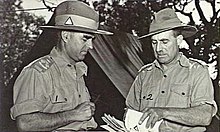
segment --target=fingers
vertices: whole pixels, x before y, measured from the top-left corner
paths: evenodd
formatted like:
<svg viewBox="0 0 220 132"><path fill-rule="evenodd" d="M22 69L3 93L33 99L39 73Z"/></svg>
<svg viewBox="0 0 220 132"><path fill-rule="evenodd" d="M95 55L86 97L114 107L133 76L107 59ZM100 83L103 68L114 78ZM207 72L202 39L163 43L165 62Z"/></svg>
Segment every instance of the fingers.
<svg viewBox="0 0 220 132"><path fill-rule="evenodd" d="M82 104L86 105L90 105L90 106L95 108L95 104L92 102L87 101L82 103Z"/></svg>
<svg viewBox="0 0 220 132"><path fill-rule="evenodd" d="M151 127L152 129L158 120L158 117L154 117L151 123Z"/></svg>
<svg viewBox="0 0 220 132"><path fill-rule="evenodd" d="M146 124L146 128L153 128L155 124L158 120L158 116L155 112L151 112L149 115L149 118Z"/></svg>
<svg viewBox="0 0 220 132"><path fill-rule="evenodd" d="M85 102L84 102L78 105L85 106L89 106L93 108L95 108L95 104L91 102L87 101Z"/></svg>
<svg viewBox="0 0 220 132"><path fill-rule="evenodd" d="M154 115L150 114L152 115L149 114L149 116L148 120L146 124L146 128L150 128L153 120L154 120ZM152 127L153 127L153 126L152 125Z"/></svg>
<svg viewBox="0 0 220 132"><path fill-rule="evenodd" d="M163 117L159 117L160 113L159 115L160 111L159 113L156 109L148 108L144 110L144 114L142 116L139 121L139 125L141 125L147 117L149 117L146 123L146 128L153 128L156 122L161 118Z"/></svg>
<svg viewBox="0 0 220 132"><path fill-rule="evenodd" d="M91 102L89 102L89 104L92 110L95 111L95 104Z"/></svg>
<svg viewBox="0 0 220 132"><path fill-rule="evenodd" d="M140 126L144 121L147 117L148 117L150 113L148 112L149 110L147 107L143 112L143 114L138 123Z"/></svg>
<svg viewBox="0 0 220 132"><path fill-rule="evenodd" d="M88 102L84 102L75 107L71 112L71 113L73 120L80 121L85 121L90 120L95 113L95 104L91 102L87 101Z"/></svg>
<svg viewBox="0 0 220 132"><path fill-rule="evenodd" d="M78 105L75 109L76 110L79 112L84 112L82 113L87 112L88 112L92 114L93 116L95 112L95 104L91 102L87 102L89 101L85 102L84 102Z"/></svg>
<svg viewBox="0 0 220 132"><path fill-rule="evenodd" d="M95 112L95 104L91 102L84 102L86 105L87 109L90 109L92 114L93 116Z"/></svg>
<svg viewBox="0 0 220 132"><path fill-rule="evenodd" d="M88 106L89 104L89 102L84 102L80 104L77 106L81 108Z"/></svg>

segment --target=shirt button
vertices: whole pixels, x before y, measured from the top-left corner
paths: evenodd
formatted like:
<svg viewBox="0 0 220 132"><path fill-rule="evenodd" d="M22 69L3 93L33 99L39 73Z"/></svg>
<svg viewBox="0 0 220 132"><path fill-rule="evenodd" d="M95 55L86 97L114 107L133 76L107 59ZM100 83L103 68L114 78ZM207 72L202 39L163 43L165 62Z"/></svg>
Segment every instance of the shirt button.
<svg viewBox="0 0 220 132"><path fill-rule="evenodd" d="M184 91L183 93L182 91L182 95L185 95Z"/></svg>
<svg viewBox="0 0 220 132"><path fill-rule="evenodd" d="M143 96L143 99L147 98L145 97L147 96Z"/></svg>
<svg viewBox="0 0 220 132"><path fill-rule="evenodd" d="M165 93L165 91L161 91L161 93Z"/></svg>
<svg viewBox="0 0 220 132"><path fill-rule="evenodd" d="M165 79L167 76L168 75L164 75Z"/></svg>

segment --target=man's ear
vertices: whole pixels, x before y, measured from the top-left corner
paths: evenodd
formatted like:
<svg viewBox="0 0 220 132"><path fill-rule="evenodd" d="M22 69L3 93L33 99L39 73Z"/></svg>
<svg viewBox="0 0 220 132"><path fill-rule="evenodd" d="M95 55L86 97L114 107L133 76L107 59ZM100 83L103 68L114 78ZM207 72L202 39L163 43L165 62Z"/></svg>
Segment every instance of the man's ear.
<svg viewBox="0 0 220 132"><path fill-rule="evenodd" d="M67 31L61 31L61 39L66 43L68 39L69 35L69 32Z"/></svg>
<svg viewBox="0 0 220 132"><path fill-rule="evenodd" d="M183 35L178 35L177 38L177 43L179 47L182 42L183 40Z"/></svg>

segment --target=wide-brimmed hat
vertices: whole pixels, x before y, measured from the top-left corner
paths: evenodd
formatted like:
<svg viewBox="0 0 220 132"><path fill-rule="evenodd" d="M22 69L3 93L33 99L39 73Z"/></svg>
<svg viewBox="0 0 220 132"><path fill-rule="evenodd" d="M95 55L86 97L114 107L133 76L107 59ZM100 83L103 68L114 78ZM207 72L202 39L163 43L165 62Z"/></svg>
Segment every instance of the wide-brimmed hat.
<svg viewBox="0 0 220 132"><path fill-rule="evenodd" d="M65 1L58 5L55 10L55 25L48 25L40 26L40 28L45 29L56 29L61 30L76 31L89 33L98 34L103 34L110 35L114 33L102 30L98 30L99 24L99 16L97 12L86 4L80 1L74 0L71 1Z"/></svg>
<svg viewBox="0 0 220 132"><path fill-rule="evenodd" d="M154 19L150 25L149 32L149 33L138 38L140 39L154 35L162 32L174 29L178 29L181 30L181 34L186 38L191 36L195 34L197 31L196 27L184 24L183 24L177 16L174 10L170 8L166 8L158 12L154 15Z"/></svg>

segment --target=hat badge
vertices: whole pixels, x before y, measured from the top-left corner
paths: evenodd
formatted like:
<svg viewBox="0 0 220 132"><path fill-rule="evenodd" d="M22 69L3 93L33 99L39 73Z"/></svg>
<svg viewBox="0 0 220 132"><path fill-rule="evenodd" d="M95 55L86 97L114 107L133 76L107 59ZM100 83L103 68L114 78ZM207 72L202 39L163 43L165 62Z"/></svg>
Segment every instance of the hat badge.
<svg viewBox="0 0 220 132"><path fill-rule="evenodd" d="M73 19L72 21L71 17L68 17L64 24L67 25L73 25Z"/></svg>

